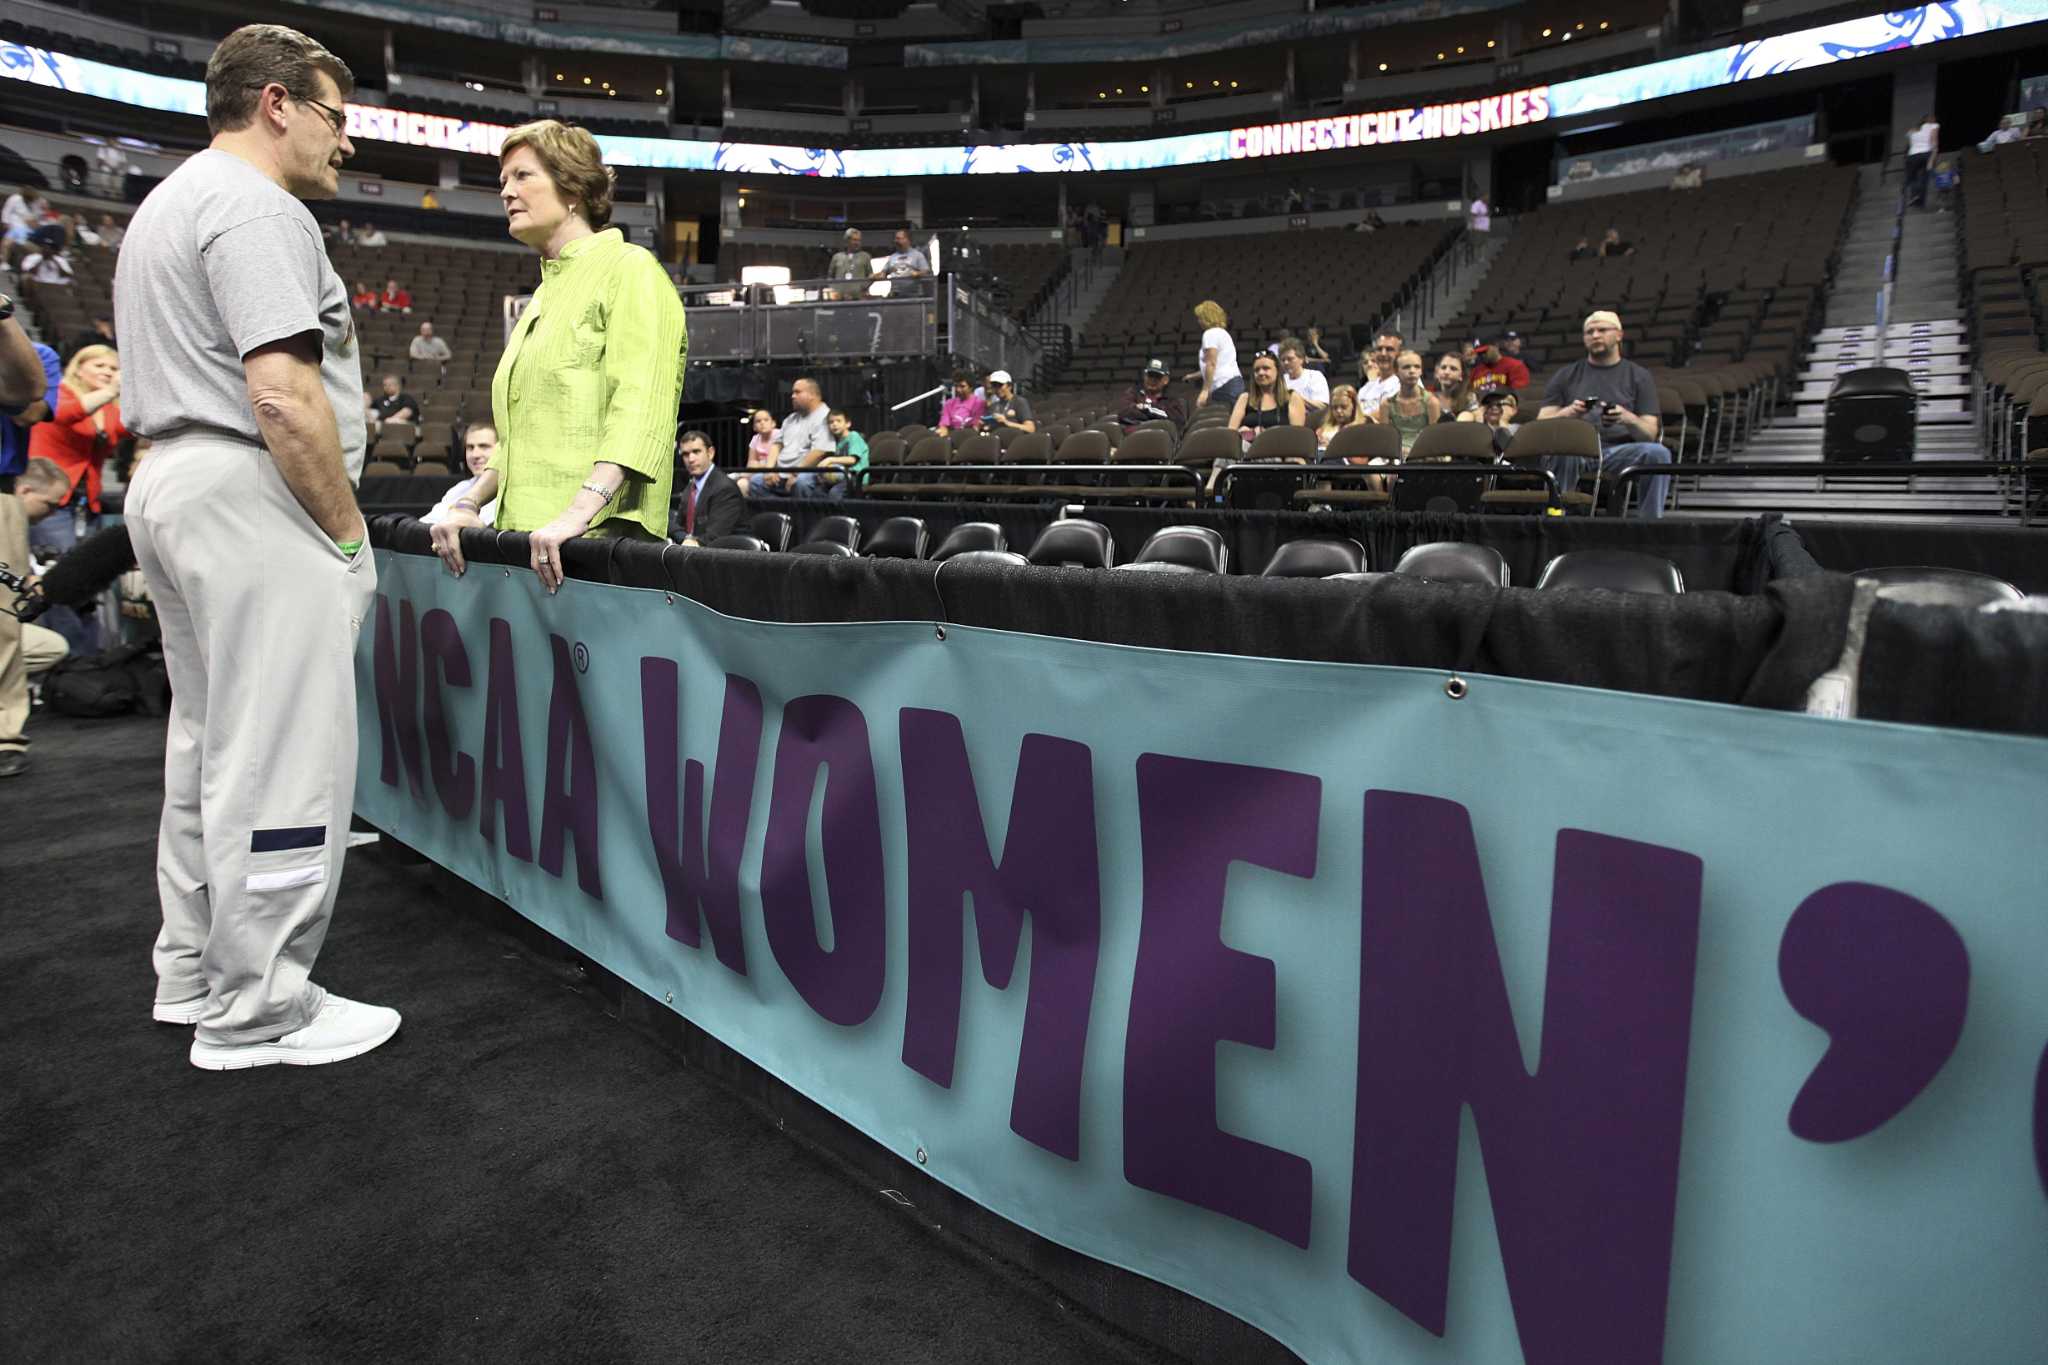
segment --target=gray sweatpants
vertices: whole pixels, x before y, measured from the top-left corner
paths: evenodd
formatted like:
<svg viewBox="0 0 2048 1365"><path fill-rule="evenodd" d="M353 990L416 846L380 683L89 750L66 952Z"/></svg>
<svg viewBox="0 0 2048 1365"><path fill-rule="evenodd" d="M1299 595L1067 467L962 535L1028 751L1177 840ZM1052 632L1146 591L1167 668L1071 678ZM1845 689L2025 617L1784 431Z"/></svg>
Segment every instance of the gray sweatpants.
<svg viewBox="0 0 2048 1365"><path fill-rule="evenodd" d="M279 1037L310 1022L325 997L309 976L327 929L346 850L357 755L353 648L377 580L368 546L347 558L298 503L265 449L225 433L210 431L160 439L138 470L124 506L135 550L158 613L172 697L157 871L164 926L153 950L161 1004L207 998L196 1036L209 1043L248 1043Z"/></svg>

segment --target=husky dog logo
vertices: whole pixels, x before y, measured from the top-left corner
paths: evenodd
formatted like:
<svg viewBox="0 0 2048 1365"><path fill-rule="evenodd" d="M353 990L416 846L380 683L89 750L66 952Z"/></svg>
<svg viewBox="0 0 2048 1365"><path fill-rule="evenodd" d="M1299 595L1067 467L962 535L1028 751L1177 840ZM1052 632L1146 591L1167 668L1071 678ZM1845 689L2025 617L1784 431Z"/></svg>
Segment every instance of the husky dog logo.
<svg viewBox="0 0 2048 1365"><path fill-rule="evenodd" d="M847 173L842 152L829 148L801 148L755 143L721 142L714 153L712 169L740 173L795 175L819 177L844 177Z"/></svg>
<svg viewBox="0 0 2048 1365"><path fill-rule="evenodd" d="M1991 27L1976 0L1957 0L1915 8L1893 11L1739 45L1731 57L1725 81L1732 83L1791 71L1818 67L1866 56L1987 31Z"/></svg>
<svg viewBox="0 0 2048 1365"><path fill-rule="evenodd" d="M964 173L1014 173L1087 171L1095 169L1093 144L1086 142L1063 142L1050 144L969 145L965 149Z"/></svg>

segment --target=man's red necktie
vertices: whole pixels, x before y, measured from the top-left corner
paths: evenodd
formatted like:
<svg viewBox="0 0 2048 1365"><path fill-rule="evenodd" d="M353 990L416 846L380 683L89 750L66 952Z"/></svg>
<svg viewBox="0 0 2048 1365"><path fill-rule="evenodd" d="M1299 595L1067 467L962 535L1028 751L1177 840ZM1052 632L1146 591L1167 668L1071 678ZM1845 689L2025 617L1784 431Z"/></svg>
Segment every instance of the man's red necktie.
<svg viewBox="0 0 2048 1365"><path fill-rule="evenodd" d="M701 485L693 481L690 498L686 510L685 531L686 535L694 534L695 509L699 490Z"/></svg>

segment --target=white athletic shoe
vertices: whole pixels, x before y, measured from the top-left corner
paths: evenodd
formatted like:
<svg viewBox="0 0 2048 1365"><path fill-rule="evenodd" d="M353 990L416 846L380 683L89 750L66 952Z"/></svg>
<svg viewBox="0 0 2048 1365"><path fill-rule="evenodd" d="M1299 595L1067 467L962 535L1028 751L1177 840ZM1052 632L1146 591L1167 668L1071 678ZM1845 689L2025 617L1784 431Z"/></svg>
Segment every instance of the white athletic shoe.
<svg viewBox="0 0 2048 1365"><path fill-rule="evenodd" d="M190 1062L199 1069L236 1070L276 1064L311 1066L347 1060L369 1052L389 1040L399 1028L402 1018L396 1010L351 1001L330 993L315 1019L300 1029L268 1041L244 1044L208 1044L195 1039L190 1052Z"/></svg>
<svg viewBox="0 0 2048 1365"><path fill-rule="evenodd" d="M180 1025L192 1025L197 1023L204 1013L208 997L202 996L190 1001L176 1003L154 1002L152 1010L152 1018L157 1023Z"/></svg>

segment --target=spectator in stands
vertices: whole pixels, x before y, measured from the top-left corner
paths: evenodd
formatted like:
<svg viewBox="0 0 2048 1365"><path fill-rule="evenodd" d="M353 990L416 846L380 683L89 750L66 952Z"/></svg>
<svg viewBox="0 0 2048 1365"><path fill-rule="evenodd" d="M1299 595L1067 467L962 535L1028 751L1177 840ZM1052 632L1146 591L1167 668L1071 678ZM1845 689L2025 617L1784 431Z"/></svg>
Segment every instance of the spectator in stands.
<svg viewBox="0 0 2048 1365"><path fill-rule="evenodd" d="M354 308L368 311L377 309L382 299L379 291L364 281L358 281L351 296L351 303Z"/></svg>
<svg viewBox="0 0 2048 1365"><path fill-rule="evenodd" d="M1933 176L1938 211L1944 213L1952 212L1955 198L1960 182L1960 164L1954 155L1941 157L1936 163Z"/></svg>
<svg viewBox="0 0 2048 1365"><path fill-rule="evenodd" d="M1568 253L1568 262L1575 263L1582 260L1590 258L1596 255L1595 249L1591 245L1588 237L1582 235Z"/></svg>
<svg viewBox="0 0 2048 1365"><path fill-rule="evenodd" d="M65 657L71 647L60 633L34 624L21 622L11 613L17 599L12 590L0 586L0 778L18 776L26 771L28 742L23 732L30 715L29 676L47 670ZM45 459L31 462L15 480L11 493L0 493L0 560L20 569L28 564L32 527L45 521L64 502L68 483L62 471Z"/></svg>
<svg viewBox="0 0 2048 1365"><path fill-rule="evenodd" d="M1484 233L1490 231L1490 208L1483 197L1475 196L1470 202L1467 209L1469 226L1472 231Z"/></svg>
<svg viewBox="0 0 2048 1365"><path fill-rule="evenodd" d="M1358 404L1358 390L1349 384L1339 384L1331 392L1329 402L1316 429L1318 448L1326 449L1332 437L1343 428L1365 424L1365 418Z"/></svg>
<svg viewBox="0 0 2048 1365"><path fill-rule="evenodd" d="M1186 382L1198 382L1200 386L1196 403L1198 408L1211 402L1230 403L1245 391L1235 344L1228 331L1228 316L1220 304L1213 300L1205 300L1194 307L1193 315L1204 330L1198 346L1198 365L1195 371L1185 376Z"/></svg>
<svg viewBox="0 0 2048 1365"><path fill-rule="evenodd" d="M1029 401L1017 393L1013 378L1006 370L995 370L989 376L987 386L988 395L983 420L984 427L991 431L1002 426L1025 433L1032 433L1038 429Z"/></svg>
<svg viewBox="0 0 2048 1365"><path fill-rule="evenodd" d="M677 505L671 515L671 527L680 532L677 543L695 546L738 532L746 506L744 495L731 478L716 465L714 449L710 437L700 430L686 431L678 445L687 481L678 494Z"/></svg>
<svg viewBox="0 0 2048 1365"><path fill-rule="evenodd" d="M388 277L379 299L379 307L382 312L411 314L413 298L409 290L400 285L396 277Z"/></svg>
<svg viewBox="0 0 2048 1365"><path fill-rule="evenodd" d="M1617 227L1610 227L1604 235L1598 251L1602 258L1624 257L1636 254L1636 249L1633 244L1623 239Z"/></svg>
<svg viewBox="0 0 2048 1365"><path fill-rule="evenodd" d="M1333 363L1331 354L1323 347L1320 328L1312 326L1305 330L1305 353L1307 358L1319 362L1325 366Z"/></svg>
<svg viewBox="0 0 2048 1365"><path fill-rule="evenodd" d="M44 248L33 248L20 259L19 269L22 276L40 286L53 287L67 287L71 285L75 271L66 251Z"/></svg>
<svg viewBox="0 0 2048 1365"><path fill-rule="evenodd" d="M1374 420L1393 426L1399 434L1404 457L1412 448L1421 431L1441 419L1443 411L1436 397L1423 387L1424 361L1420 354L1412 350L1402 350L1396 358L1397 390L1381 404Z"/></svg>
<svg viewBox="0 0 2048 1365"><path fill-rule="evenodd" d="M4 227L4 239L8 261L14 261L29 248L31 237L43 220L48 201L37 191L24 183L0 205L0 227Z"/></svg>
<svg viewBox="0 0 2048 1365"><path fill-rule="evenodd" d="M1478 348L1470 383L1475 391L1496 387L1524 389L1532 382L1528 366L1507 349L1511 344L1518 352L1522 341L1517 333L1507 332L1500 343L1482 343Z"/></svg>
<svg viewBox="0 0 2048 1365"><path fill-rule="evenodd" d="M923 251L913 245L909 231L900 227L894 234L894 252L884 260L882 275L889 279L917 278L930 276L932 272L929 260Z"/></svg>
<svg viewBox="0 0 2048 1365"><path fill-rule="evenodd" d="M1906 187L1910 206L1925 209L1929 162L1938 148L1939 125L1930 113L1921 124L1910 130L1907 137L1907 154L1905 166Z"/></svg>
<svg viewBox="0 0 2048 1365"><path fill-rule="evenodd" d="M1383 331L1376 337L1371 351L1360 358L1359 404L1370 420L1377 420L1377 413L1388 397L1399 389L1398 358L1402 351L1402 337L1393 331Z"/></svg>
<svg viewBox="0 0 2048 1365"><path fill-rule="evenodd" d="M1328 381L1323 372L1307 368L1305 350L1301 341L1289 335L1280 341L1278 355L1289 391L1300 396L1308 408L1319 411L1328 404L1330 397Z"/></svg>
<svg viewBox="0 0 2048 1365"><path fill-rule="evenodd" d="M1441 412L1440 421L1459 420L1476 406L1474 395L1466 381L1466 365L1462 356L1456 351L1441 353L1434 370L1432 392L1438 401Z"/></svg>
<svg viewBox="0 0 2048 1365"><path fill-rule="evenodd" d="M1671 452L1657 440L1661 431L1660 405L1654 382L1646 369L1622 357L1621 346L1624 333L1617 313L1602 309L1586 316L1582 331L1587 357L1559 370L1548 383L1538 418L1573 417L1596 423L1602 444L1601 469L1611 474L1643 464L1671 464ZM1639 515L1649 518L1662 517L1669 477L1659 476L1644 480ZM1576 457L1557 457L1547 462L1563 490L1575 487L1583 461Z"/></svg>
<svg viewBox="0 0 2048 1365"><path fill-rule="evenodd" d="M830 411L815 380L807 377L793 381L791 395L792 411L782 422L777 438L777 472L751 474L748 483L753 495L775 493L792 494L802 492L800 485L805 478L816 483L816 475L798 473L816 466L834 448L828 425Z"/></svg>
<svg viewBox="0 0 2048 1365"><path fill-rule="evenodd" d="M500 144L500 194L511 236L539 254L543 285L512 331L492 382L493 413L502 439L477 496L500 495L499 527L528 533L529 563L546 592L558 591L564 578L560 547L572 538L626 538L667 543L675 464L675 428L687 355L686 318L679 296L662 262L611 225L614 178L593 135L583 129L546 118L512 129ZM433 532L435 546L458 575L464 566L455 533L471 514L461 508Z"/></svg>
<svg viewBox="0 0 2048 1365"><path fill-rule="evenodd" d="M1497 455L1504 454L1518 428L1519 401L1511 391L1495 387L1484 390L1479 397L1479 407L1461 419L1479 422L1488 427L1493 434L1493 445Z"/></svg>
<svg viewBox="0 0 2048 1365"><path fill-rule="evenodd" d="M1674 175L1671 186L1674 191L1684 191L1701 189L1705 175L1703 168L1698 162L1681 167Z"/></svg>
<svg viewBox="0 0 2048 1365"><path fill-rule="evenodd" d="M2025 133L2027 139L2041 138L2048 135L2048 108L2038 106L2028 111Z"/></svg>
<svg viewBox="0 0 2048 1365"><path fill-rule="evenodd" d="M350 220L342 218L324 231L324 236L335 245L353 245L354 235Z"/></svg>
<svg viewBox="0 0 2048 1365"><path fill-rule="evenodd" d="M410 359L435 362L445 366L452 358L452 352L446 340L436 335L432 322L422 322L415 337L411 339L408 349Z"/></svg>
<svg viewBox="0 0 2048 1365"><path fill-rule="evenodd" d="M748 447L746 469L748 476L739 481L737 486L744 496L752 491L752 474L756 471L773 470L779 466L780 443L776 419L768 409L757 409L752 412L750 419L752 434Z"/></svg>
<svg viewBox="0 0 2048 1365"><path fill-rule="evenodd" d="M372 441L384 424L411 424L417 422L421 406L417 398L404 390L397 375L388 373L381 377L379 393L365 395L365 405Z"/></svg>
<svg viewBox="0 0 2048 1365"><path fill-rule="evenodd" d="M91 330L79 334L65 347L64 358L66 363L88 346L99 346L112 347L116 345L116 335L113 320L106 316L100 315L93 318Z"/></svg>
<svg viewBox="0 0 2048 1365"><path fill-rule="evenodd" d="M953 393L942 404L938 427L939 431L962 430L976 430L980 427L985 409L985 400L975 391L973 377L963 371L953 376Z"/></svg>
<svg viewBox="0 0 2048 1365"><path fill-rule="evenodd" d="M865 478L869 465L869 448L864 437L854 430L850 415L842 410L835 410L828 415L827 430L833 442L833 451L818 461L822 472L799 479L799 496L814 497L821 496L842 499Z"/></svg>
<svg viewBox="0 0 2048 1365"><path fill-rule="evenodd" d="M355 245L366 248L382 248L388 244L388 240L383 232L375 224L366 222L355 236Z"/></svg>
<svg viewBox="0 0 2048 1365"><path fill-rule="evenodd" d="M496 452L498 441L496 428L488 420L470 423L463 433L464 462L468 474L444 493L437 504L421 521L428 525L438 525L454 512L457 503L466 500L474 501L478 486ZM494 527L498 503L496 497L477 505L476 524L485 527Z"/></svg>
<svg viewBox="0 0 2048 1365"><path fill-rule="evenodd" d="M419 206L422 210L439 211L443 207L433 187L427 187L422 192Z"/></svg>
<svg viewBox="0 0 2048 1365"><path fill-rule="evenodd" d="M858 227L845 230L842 249L830 258L827 275L829 279L861 282L858 289L832 291L835 298L849 299L863 296L874 273L871 255L862 249L862 235Z"/></svg>
<svg viewBox="0 0 2048 1365"><path fill-rule="evenodd" d="M1307 426L1306 407L1300 394L1291 392L1281 371L1279 362L1272 354L1262 353L1253 360L1249 385L1235 400L1228 425L1236 429L1248 446L1262 429L1280 426Z"/></svg>
<svg viewBox="0 0 2048 1365"><path fill-rule="evenodd" d="M110 138L100 144L95 155L103 196L118 199L125 197L126 180L132 166L126 150Z"/></svg>
<svg viewBox="0 0 2048 1365"><path fill-rule="evenodd" d="M1177 428L1185 428L1187 415L1184 403L1169 392L1170 374L1163 359L1153 358L1148 361L1137 382L1127 391L1118 415L1118 422L1127 431L1149 421L1166 420L1174 422Z"/></svg>
<svg viewBox="0 0 2048 1365"><path fill-rule="evenodd" d="M65 474L68 504L82 491L92 519L101 512L100 498L105 460L128 434L120 408L121 374L118 354L111 346L97 345L81 349L67 363L58 390L58 401L50 418L30 429L28 457L50 460ZM68 549L75 536L74 517L64 516L38 527L34 542L48 549Z"/></svg>

